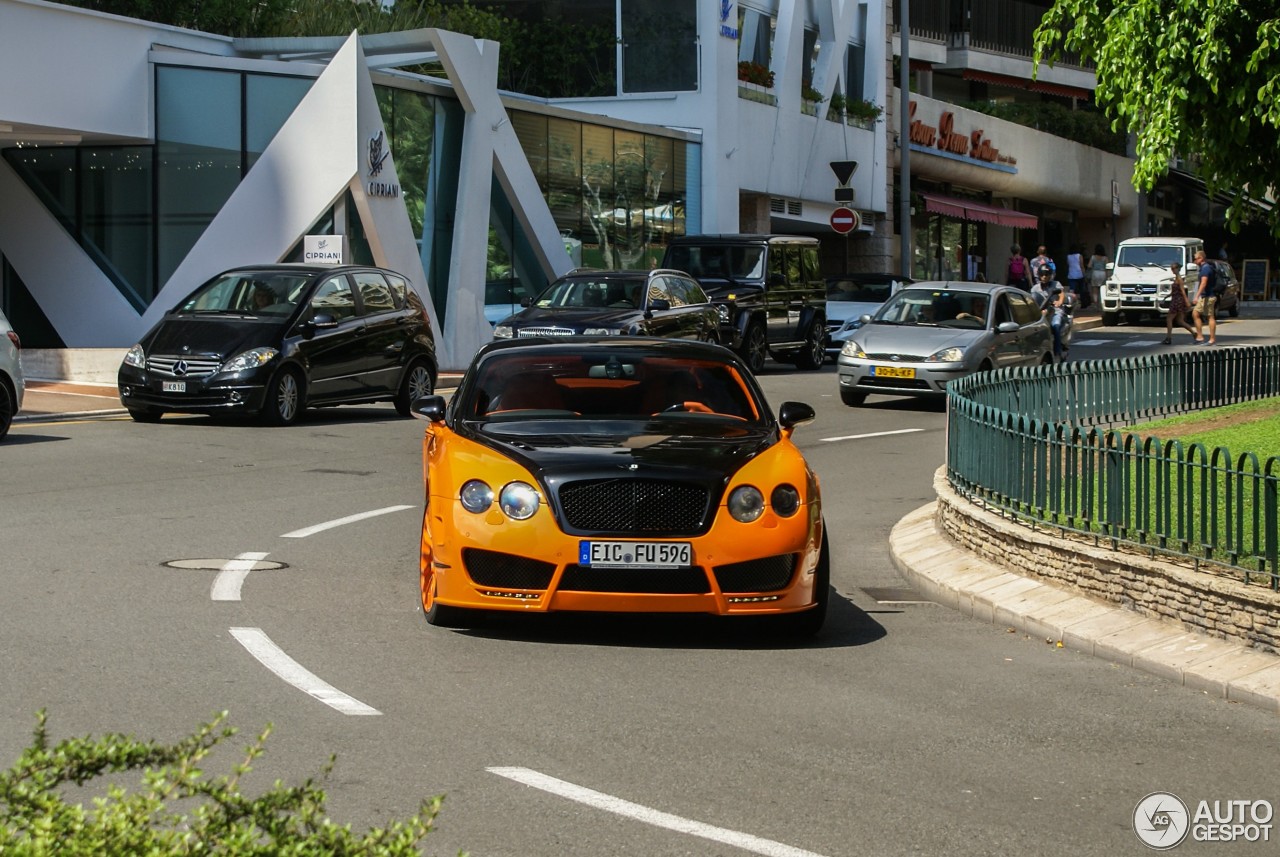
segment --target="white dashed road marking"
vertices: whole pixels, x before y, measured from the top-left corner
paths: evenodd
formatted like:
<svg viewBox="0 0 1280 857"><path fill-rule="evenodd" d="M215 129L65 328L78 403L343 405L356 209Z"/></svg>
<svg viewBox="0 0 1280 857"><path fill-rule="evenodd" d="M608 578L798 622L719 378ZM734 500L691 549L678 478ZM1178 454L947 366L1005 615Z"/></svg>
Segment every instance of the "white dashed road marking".
<svg viewBox="0 0 1280 857"><path fill-rule="evenodd" d="M311 526L283 534L281 538L303 538L328 529L382 515L395 512L415 508L408 505L399 505L357 514Z"/></svg>
<svg viewBox="0 0 1280 857"><path fill-rule="evenodd" d="M231 628L230 632L251 655L283 680L343 714L352 715L380 715L381 712L338 690L304 668L283 651L260 628Z"/></svg>
<svg viewBox="0 0 1280 857"><path fill-rule="evenodd" d="M823 857L816 853L737 831L716 827L667 813L571 783L523 767L488 767L487 771L523 784L599 809L659 827L725 844L767 857Z"/></svg>
<svg viewBox="0 0 1280 857"><path fill-rule="evenodd" d="M887 431L854 435L825 438L819 439L823 442L831 442L887 436L919 432L924 431L924 429L916 428L893 430Z"/></svg>
<svg viewBox="0 0 1280 857"><path fill-rule="evenodd" d="M211 589L211 600L216 601L241 601L241 591L242 583L257 561L265 559L268 554L264 552L247 552L240 554L234 559L227 562L214 580Z"/></svg>

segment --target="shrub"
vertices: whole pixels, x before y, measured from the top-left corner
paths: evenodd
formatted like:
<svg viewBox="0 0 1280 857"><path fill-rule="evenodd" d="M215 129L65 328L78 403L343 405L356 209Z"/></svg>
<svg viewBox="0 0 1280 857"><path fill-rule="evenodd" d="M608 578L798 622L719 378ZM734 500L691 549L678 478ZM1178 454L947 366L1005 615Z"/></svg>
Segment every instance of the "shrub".
<svg viewBox="0 0 1280 857"><path fill-rule="evenodd" d="M846 112L848 116L866 121L873 121L879 118L882 112L882 108L878 105L872 102L859 99L850 99L846 106Z"/></svg>
<svg viewBox="0 0 1280 857"><path fill-rule="evenodd" d="M278 780L262 794L250 798L240 791L240 781L263 751L270 725L247 747L243 760L233 766L231 775L208 778L200 766L216 746L236 734L237 730L224 726L225 712L175 744L167 745L117 734L68 739L50 747L44 710L39 712L33 741L12 768L0 774L0 854L80 857L133 854L164 855L210 854L241 855L291 854L303 857L340 854L385 857L420 854L419 845L432 828L443 798L426 799L413 817L359 834L327 817L324 792L312 778L290 787ZM110 774L140 771L141 785L131 792L116 777L102 785L90 808L68 801L67 795ZM332 755L320 774L326 779L336 761Z"/></svg>
<svg viewBox="0 0 1280 857"><path fill-rule="evenodd" d="M770 88L774 87L774 72L761 64L749 61L741 61L738 65L738 79L747 82Z"/></svg>
<svg viewBox="0 0 1280 857"><path fill-rule="evenodd" d="M801 94L804 100L812 102L821 102L823 98L820 92L812 87L807 85L803 85Z"/></svg>

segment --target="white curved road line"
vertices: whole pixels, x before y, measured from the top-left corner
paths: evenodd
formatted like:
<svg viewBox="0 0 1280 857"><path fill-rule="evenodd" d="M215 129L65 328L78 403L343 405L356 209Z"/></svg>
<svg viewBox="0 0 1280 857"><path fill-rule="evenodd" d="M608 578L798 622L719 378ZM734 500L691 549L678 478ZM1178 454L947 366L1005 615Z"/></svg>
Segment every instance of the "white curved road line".
<svg viewBox="0 0 1280 857"><path fill-rule="evenodd" d="M599 809L659 827L725 844L767 857L823 857L816 853L748 834L709 825L653 809L542 774L527 768L515 767L487 767L487 771L529 786Z"/></svg>
<svg viewBox="0 0 1280 857"><path fill-rule="evenodd" d="M304 668L282 650L260 628L231 628L230 632L243 647L260 662L283 680L343 714L352 715L380 715L381 712L338 690Z"/></svg>
<svg viewBox="0 0 1280 857"><path fill-rule="evenodd" d="M920 432L925 430L920 428L908 428L910 429L893 430L855 435L823 438L819 438L823 442L830 442L878 437Z"/></svg>
<svg viewBox="0 0 1280 857"><path fill-rule="evenodd" d="M394 512L410 509L415 507L407 505L397 505L341 518L293 531L282 535L281 538L303 538L339 526Z"/></svg>
<svg viewBox="0 0 1280 857"><path fill-rule="evenodd" d="M240 554L234 559L227 562L215 578L211 587L211 600L216 601L240 601L242 584L247 575L253 568L257 561L264 559L269 555L264 552L247 552Z"/></svg>

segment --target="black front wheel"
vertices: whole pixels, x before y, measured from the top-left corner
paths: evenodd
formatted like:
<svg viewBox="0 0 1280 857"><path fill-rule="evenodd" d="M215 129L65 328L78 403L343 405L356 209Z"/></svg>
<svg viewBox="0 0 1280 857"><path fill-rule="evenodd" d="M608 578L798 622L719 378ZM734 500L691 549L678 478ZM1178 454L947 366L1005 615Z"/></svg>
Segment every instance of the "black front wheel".
<svg viewBox="0 0 1280 857"><path fill-rule="evenodd" d="M815 319L810 328L804 344L797 355L796 364L799 369L806 370L813 370L820 369L824 364L826 359L825 324L821 319Z"/></svg>
<svg viewBox="0 0 1280 857"><path fill-rule="evenodd" d="M749 327L743 340L740 350L740 354L753 374L758 374L763 371L768 351L766 335L764 325L759 322L753 322Z"/></svg>
<svg viewBox="0 0 1280 857"><path fill-rule="evenodd" d="M428 364L423 360L419 359L410 365L402 380L394 402L395 408L400 415L406 417L411 416L412 403L419 398L430 395L434 392L432 378Z"/></svg>
<svg viewBox="0 0 1280 857"><path fill-rule="evenodd" d="M300 418L305 402L302 382L296 369L286 367L278 372L268 385L266 398L261 413L262 420L265 424L275 426L287 426L295 424Z"/></svg>
<svg viewBox="0 0 1280 857"><path fill-rule="evenodd" d="M0 440L7 435L16 411L16 397L4 380L0 380Z"/></svg>

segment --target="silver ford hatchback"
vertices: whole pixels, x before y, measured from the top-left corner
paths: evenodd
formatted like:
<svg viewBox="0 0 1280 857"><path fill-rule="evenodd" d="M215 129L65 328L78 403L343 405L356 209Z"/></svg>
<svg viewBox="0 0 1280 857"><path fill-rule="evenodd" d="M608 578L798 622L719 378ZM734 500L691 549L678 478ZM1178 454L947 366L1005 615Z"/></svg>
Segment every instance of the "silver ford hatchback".
<svg viewBox="0 0 1280 857"><path fill-rule="evenodd" d="M21 363L21 343L17 334L12 328L4 314L0 311L0 441L6 436L14 416L21 408L23 400L25 384Z"/></svg>

